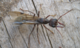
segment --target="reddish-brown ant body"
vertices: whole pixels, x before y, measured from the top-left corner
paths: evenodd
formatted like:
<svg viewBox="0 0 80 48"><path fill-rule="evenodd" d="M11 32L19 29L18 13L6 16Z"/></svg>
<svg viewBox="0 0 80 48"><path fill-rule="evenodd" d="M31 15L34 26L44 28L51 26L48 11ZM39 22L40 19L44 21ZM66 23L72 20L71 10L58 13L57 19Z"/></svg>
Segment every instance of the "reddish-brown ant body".
<svg viewBox="0 0 80 48"><path fill-rule="evenodd" d="M32 17L32 15L26 14L20 12L12 11L14 12L9 12L10 15L13 16L12 14L16 14L17 16L17 17L14 22L17 24L34 24L34 26L29 36L28 45L29 48L30 48L30 36L32 33L36 25L37 25L37 35L38 41L39 43L38 32L38 25L41 24L52 33L54 34L51 30L47 28L44 24L48 24L49 22L49 26L50 26L57 29L60 34L61 34L57 28L58 27L63 28L65 25L59 22L58 21L60 18L69 12L73 10L70 10L64 14L62 15L57 19L52 19L48 20L47 18L50 16L56 16L54 15L48 15L48 16L44 18L40 18L39 14L41 13L39 12L38 11L38 16L34 16L36 15L32 12L27 10L19 9L23 11L23 12L26 11L27 11L34 14ZM57 27L58 23L61 25L64 25L62 26L58 26Z"/></svg>

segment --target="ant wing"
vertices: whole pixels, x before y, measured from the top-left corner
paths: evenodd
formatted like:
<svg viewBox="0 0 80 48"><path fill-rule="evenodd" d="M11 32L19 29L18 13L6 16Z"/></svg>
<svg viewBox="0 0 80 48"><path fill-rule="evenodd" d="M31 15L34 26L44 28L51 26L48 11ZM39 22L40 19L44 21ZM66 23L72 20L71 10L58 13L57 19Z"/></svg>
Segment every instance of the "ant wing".
<svg viewBox="0 0 80 48"><path fill-rule="evenodd" d="M11 20L16 21L20 21L27 20L25 21L30 20L36 20L40 17L36 16L34 18L34 16L27 14L16 11L15 11L8 12L9 16L10 14L12 18L11 19Z"/></svg>
<svg viewBox="0 0 80 48"><path fill-rule="evenodd" d="M7 13L12 16L24 16L29 15L21 12L15 11L11 11Z"/></svg>
<svg viewBox="0 0 80 48"><path fill-rule="evenodd" d="M9 20L12 21L13 21L17 19L18 17L18 19L23 17L20 16L25 16L25 14L17 11L11 11L7 13L9 14L11 19Z"/></svg>
<svg viewBox="0 0 80 48"><path fill-rule="evenodd" d="M13 22L16 24L21 24L19 25L24 24L38 24L38 22L36 21L22 21L20 22Z"/></svg>

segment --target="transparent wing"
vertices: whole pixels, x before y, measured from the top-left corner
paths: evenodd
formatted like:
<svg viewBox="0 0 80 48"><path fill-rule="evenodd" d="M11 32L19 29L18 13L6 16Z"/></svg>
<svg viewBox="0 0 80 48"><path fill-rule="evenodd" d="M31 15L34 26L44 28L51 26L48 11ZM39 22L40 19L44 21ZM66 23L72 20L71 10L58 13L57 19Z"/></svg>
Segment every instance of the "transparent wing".
<svg viewBox="0 0 80 48"><path fill-rule="evenodd" d="M11 17L12 20L16 21L20 21L27 20L25 21L30 20L33 21L31 20L36 20L40 17L37 16L33 17L35 16L23 13L16 11L10 11L12 12L8 12L8 13Z"/></svg>
<svg viewBox="0 0 80 48"><path fill-rule="evenodd" d="M11 11L7 13L12 16L22 16L29 15L21 12L15 11Z"/></svg>
<svg viewBox="0 0 80 48"><path fill-rule="evenodd" d="M13 22L16 24L38 24L38 22L36 21L22 21L18 22Z"/></svg>

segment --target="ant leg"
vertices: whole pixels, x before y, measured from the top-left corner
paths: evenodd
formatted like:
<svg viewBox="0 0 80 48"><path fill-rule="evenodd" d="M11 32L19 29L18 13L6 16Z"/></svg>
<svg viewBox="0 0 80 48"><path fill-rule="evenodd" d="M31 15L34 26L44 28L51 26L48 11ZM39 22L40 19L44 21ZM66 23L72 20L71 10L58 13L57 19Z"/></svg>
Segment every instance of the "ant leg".
<svg viewBox="0 0 80 48"><path fill-rule="evenodd" d="M38 17L40 17L40 11L38 11Z"/></svg>
<svg viewBox="0 0 80 48"><path fill-rule="evenodd" d="M26 12L26 11L31 13L34 14L36 14L28 10L24 10L20 8L21 11Z"/></svg>
<svg viewBox="0 0 80 48"><path fill-rule="evenodd" d="M68 13L74 9L72 9L70 10L64 14L59 17L58 20L63 16L67 14Z"/></svg>
<svg viewBox="0 0 80 48"><path fill-rule="evenodd" d="M34 18L35 17L35 13L32 12L28 10L24 10L20 8L20 10L24 12L25 11L27 11L33 14L34 14L33 17Z"/></svg>
<svg viewBox="0 0 80 48"><path fill-rule="evenodd" d="M35 15L35 13L33 16L34 19Z"/></svg>
<svg viewBox="0 0 80 48"><path fill-rule="evenodd" d="M49 15L46 17L44 18L46 19L51 16L54 16L52 17L56 16L56 14L54 15Z"/></svg>
<svg viewBox="0 0 80 48"><path fill-rule="evenodd" d="M62 28L64 27L62 26L56 26Z"/></svg>
<svg viewBox="0 0 80 48"><path fill-rule="evenodd" d="M56 30L60 33L60 35L63 37L59 30L58 30L56 26Z"/></svg>
<svg viewBox="0 0 80 48"><path fill-rule="evenodd" d="M50 15L47 15L49 16L45 17L46 20Z"/></svg>
<svg viewBox="0 0 80 48"><path fill-rule="evenodd" d="M54 16L52 17L56 16L56 14L54 15L49 15L46 17L45 18L45 19L49 17L50 16ZM41 8L43 4L40 4L40 10L43 9Z"/></svg>
<svg viewBox="0 0 80 48"><path fill-rule="evenodd" d="M37 25L37 35L38 43L40 44L38 33L38 23Z"/></svg>
<svg viewBox="0 0 80 48"><path fill-rule="evenodd" d="M55 34L53 32L44 25L43 26L53 34Z"/></svg>
<svg viewBox="0 0 80 48"><path fill-rule="evenodd" d="M30 48L30 37L34 29L36 24L34 24L34 26L29 36L28 41L28 48Z"/></svg>
<svg viewBox="0 0 80 48"><path fill-rule="evenodd" d="M65 25L59 22L58 21L59 24L64 26L65 28Z"/></svg>

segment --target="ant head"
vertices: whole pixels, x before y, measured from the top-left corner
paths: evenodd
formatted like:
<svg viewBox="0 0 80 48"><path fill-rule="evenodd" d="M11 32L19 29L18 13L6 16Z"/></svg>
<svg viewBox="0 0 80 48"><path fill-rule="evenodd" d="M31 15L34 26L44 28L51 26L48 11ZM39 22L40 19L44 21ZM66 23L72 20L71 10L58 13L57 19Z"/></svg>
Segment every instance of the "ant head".
<svg viewBox="0 0 80 48"><path fill-rule="evenodd" d="M62 15L57 19L50 19L49 24L50 26L54 28L55 27L57 26L57 22L58 23L64 26L65 25L57 21L60 19L60 18L69 12L73 10L72 8L70 11L69 9L69 11Z"/></svg>
<svg viewBox="0 0 80 48"><path fill-rule="evenodd" d="M50 26L54 28L55 26L56 28L57 24L58 20L56 19L50 19L49 24Z"/></svg>

